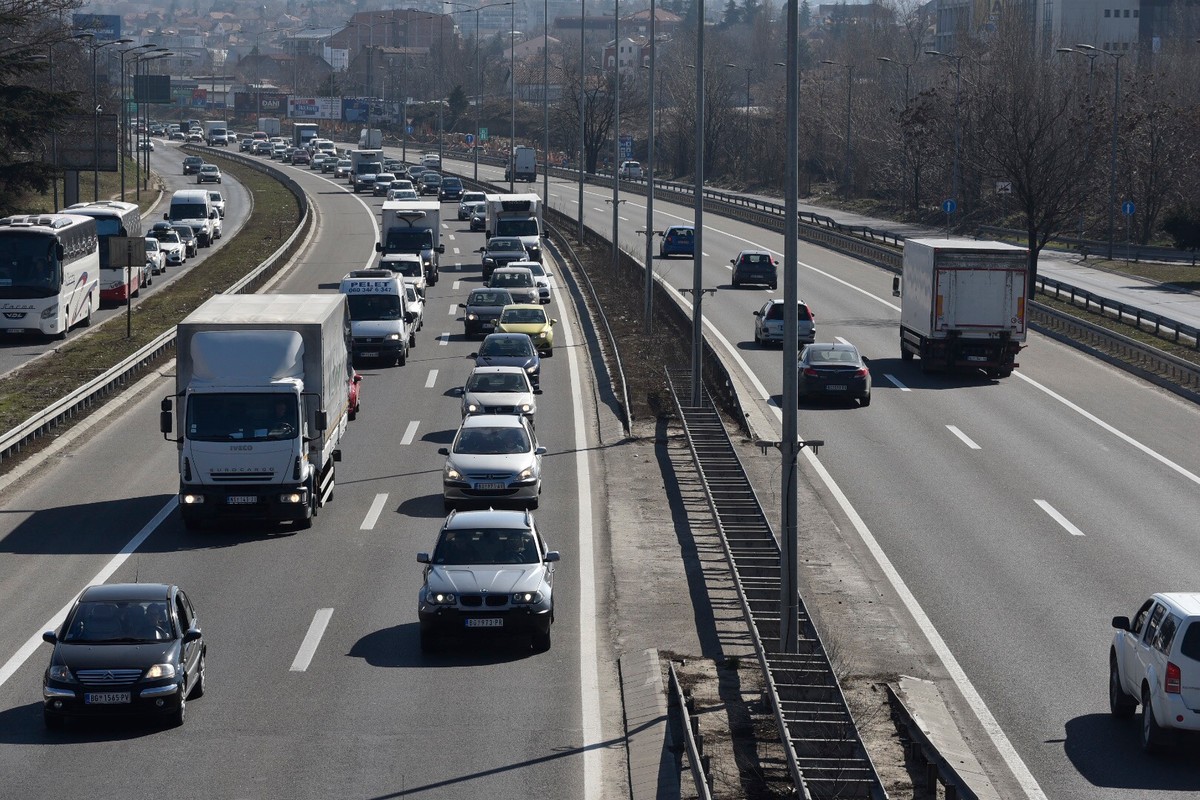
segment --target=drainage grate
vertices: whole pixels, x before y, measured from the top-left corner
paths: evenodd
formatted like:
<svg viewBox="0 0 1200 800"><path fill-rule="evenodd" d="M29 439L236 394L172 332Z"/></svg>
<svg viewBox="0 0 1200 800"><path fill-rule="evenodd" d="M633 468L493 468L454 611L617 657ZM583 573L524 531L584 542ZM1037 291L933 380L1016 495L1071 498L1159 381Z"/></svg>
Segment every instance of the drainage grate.
<svg viewBox="0 0 1200 800"><path fill-rule="evenodd" d="M882 800L888 796L862 743L816 629L800 600L800 653L779 653L781 565L779 545L720 417L706 392L701 407L685 406L675 386L689 386L689 372L668 370L668 380L711 511L721 536L741 602L748 620L794 780L805 796L814 800L857 798Z"/></svg>

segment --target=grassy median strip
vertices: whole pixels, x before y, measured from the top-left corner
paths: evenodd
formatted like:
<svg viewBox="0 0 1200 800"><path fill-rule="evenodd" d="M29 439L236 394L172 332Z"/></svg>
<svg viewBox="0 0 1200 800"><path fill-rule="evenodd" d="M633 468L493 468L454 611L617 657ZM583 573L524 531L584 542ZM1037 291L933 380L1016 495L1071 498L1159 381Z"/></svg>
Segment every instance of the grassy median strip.
<svg viewBox="0 0 1200 800"><path fill-rule="evenodd" d="M0 379L0 430L9 431L55 400L65 396L118 363L178 323L205 300L230 286L275 252L292 233L301 219L301 209L292 193L268 175L213 154L206 154L206 160L220 163L223 172L239 180L254 197L253 212L236 236L222 240L223 244L206 259L163 290L135 301L132 316L132 337L127 337L125 319L114 319L85 335L75 332L51 354ZM156 220L146 219L147 229Z"/></svg>

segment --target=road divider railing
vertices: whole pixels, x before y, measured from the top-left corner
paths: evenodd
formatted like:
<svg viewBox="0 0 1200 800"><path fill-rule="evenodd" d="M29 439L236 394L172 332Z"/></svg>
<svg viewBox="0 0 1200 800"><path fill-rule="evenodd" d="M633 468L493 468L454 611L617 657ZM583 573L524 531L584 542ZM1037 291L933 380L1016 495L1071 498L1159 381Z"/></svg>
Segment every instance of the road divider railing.
<svg viewBox="0 0 1200 800"><path fill-rule="evenodd" d="M703 754L703 739L698 730L699 719L696 715L692 698L685 695L673 664L668 661L668 717L671 723L670 729L674 738L681 739L686 753L696 795L699 800L712 800L713 782L709 771L710 759Z"/></svg>
<svg viewBox="0 0 1200 800"><path fill-rule="evenodd" d="M135 382L149 365L159 362L164 353L174 350L176 329L172 327L116 365L69 394L55 401L0 437L0 465L18 455L35 441L89 413L101 402ZM205 147L187 147L189 151L231 160L272 176L286 186L296 199L302 211L301 219L294 232L274 253L226 290L225 294L254 293L284 264L293 256L313 225L314 211L302 187L282 170L272 168L269 164L234 153L217 152Z"/></svg>

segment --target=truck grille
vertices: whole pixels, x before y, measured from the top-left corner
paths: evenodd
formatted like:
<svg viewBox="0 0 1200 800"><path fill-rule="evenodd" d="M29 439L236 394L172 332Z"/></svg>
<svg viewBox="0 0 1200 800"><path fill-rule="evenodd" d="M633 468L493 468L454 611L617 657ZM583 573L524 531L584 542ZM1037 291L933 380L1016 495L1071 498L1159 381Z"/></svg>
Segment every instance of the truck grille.
<svg viewBox="0 0 1200 800"><path fill-rule="evenodd" d="M214 471L209 474L210 479L214 482L221 483L252 483L268 481L274 478L274 470L264 470L262 471L236 472L220 472Z"/></svg>

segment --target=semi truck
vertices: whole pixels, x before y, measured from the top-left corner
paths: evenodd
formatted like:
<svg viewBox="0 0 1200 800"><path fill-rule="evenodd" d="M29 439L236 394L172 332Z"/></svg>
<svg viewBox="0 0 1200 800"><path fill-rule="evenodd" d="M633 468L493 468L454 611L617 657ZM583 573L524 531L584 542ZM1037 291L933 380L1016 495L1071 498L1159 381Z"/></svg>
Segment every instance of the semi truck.
<svg viewBox="0 0 1200 800"><path fill-rule="evenodd" d="M350 387L355 378L348 354L351 322L345 295L325 294L215 295L177 324L175 393L161 401L160 429L166 439L177 444L179 455L179 505L185 527L193 531L209 520L229 518L267 522L291 522L309 528L320 507L331 498L335 480L334 463L342 459L339 447L347 426Z"/></svg>
<svg viewBox="0 0 1200 800"><path fill-rule="evenodd" d="M305 147L319 136L319 128L317 123L312 123L298 122L293 124L293 146L297 148L301 148Z"/></svg>
<svg viewBox="0 0 1200 800"><path fill-rule="evenodd" d="M1026 341L1026 287L1028 252L1025 248L1005 243L957 238L916 238L904 240L902 275L894 279L893 294L901 298L900 348L903 361L919 356L923 370L983 369L992 378L1007 377L1017 365L1016 357Z"/></svg>
<svg viewBox="0 0 1200 800"><path fill-rule="evenodd" d="M363 180L363 176L369 175L374 176L383 171L382 162L383 154L381 150L369 150L359 149L350 152L351 168L348 177L348 183L356 193L363 188L372 189L374 178L371 179L369 187Z"/></svg>
<svg viewBox="0 0 1200 800"><path fill-rule="evenodd" d="M384 202L382 209L381 241L376 243L376 251L381 254L380 263L381 268L390 269L389 262L401 254L417 254L421 256L428 285L436 285L440 266L440 254L444 253L444 245L440 240L440 218L441 204L437 201L405 200L393 200Z"/></svg>
<svg viewBox="0 0 1200 800"><path fill-rule="evenodd" d="M515 236L520 237L530 258L541 263L541 240L544 229L541 197L533 193L525 194L487 194L487 214L485 226L485 237L498 236Z"/></svg>
<svg viewBox="0 0 1200 800"><path fill-rule="evenodd" d="M275 137L280 135L280 120L277 118L263 117L259 117L258 120L257 130L264 132L270 137Z"/></svg>
<svg viewBox="0 0 1200 800"><path fill-rule="evenodd" d="M504 180L535 182L537 177L536 164L536 151L533 147L525 146L516 146L512 149L509 162L506 166Z"/></svg>
<svg viewBox="0 0 1200 800"><path fill-rule="evenodd" d="M221 120L214 120L203 122L203 135L206 142L209 146L228 146L228 130L225 122Z"/></svg>
<svg viewBox="0 0 1200 800"><path fill-rule="evenodd" d="M378 149L382 147L382 130L377 128L362 128L360 132L358 147L363 150L372 149Z"/></svg>

